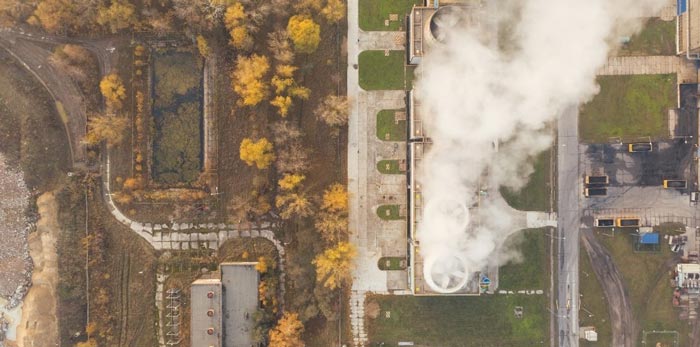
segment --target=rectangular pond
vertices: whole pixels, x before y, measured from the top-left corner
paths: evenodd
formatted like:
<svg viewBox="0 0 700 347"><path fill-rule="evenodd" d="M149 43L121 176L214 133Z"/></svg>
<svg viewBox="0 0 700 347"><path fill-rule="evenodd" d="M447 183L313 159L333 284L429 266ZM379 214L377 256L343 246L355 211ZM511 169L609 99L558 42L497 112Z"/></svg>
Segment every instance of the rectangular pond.
<svg viewBox="0 0 700 347"><path fill-rule="evenodd" d="M156 53L153 57L152 82L153 110L154 124L152 177L156 183L168 185L187 184L195 182L198 178L202 168L203 154L203 94L202 63L193 53L169 51L164 53Z"/></svg>

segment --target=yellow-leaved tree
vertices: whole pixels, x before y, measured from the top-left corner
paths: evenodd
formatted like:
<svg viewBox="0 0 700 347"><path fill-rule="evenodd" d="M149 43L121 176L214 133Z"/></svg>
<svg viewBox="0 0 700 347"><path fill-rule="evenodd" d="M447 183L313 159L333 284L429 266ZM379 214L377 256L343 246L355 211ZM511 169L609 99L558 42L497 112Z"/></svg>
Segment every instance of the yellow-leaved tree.
<svg viewBox="0 0 700 347"><path fill-rule="evenodd" d="M302 339L302 334L304 330L304 327L302 323L299 319L297 313L285 312L274 328L269 331L269 347L304 347L305 345Z"/></svg>
<svg viewBox="0 0 700 347"><path fill-rule="evenodd" d="M240 145L240 159L250 166L254 165L259 169L264 169L268 167L274 159L273 145L266 138L262 138L257 141L254 141L248 138L244 138Z"/></svg>
<svg viewBox="0 0 700 347"><path fill-rule="evenodd" d="M325 190L323 195L321 208L330 212L347 211L348 207L348 195L347 191L343 185L339 183L333 183L329 188Z"/></svg>
<svg viewBox="0 0 700 347"><path fill-rule="evenodd" d="M278 113L285 118L293 102L292 98L297 98L305 100L310 96L310 89L297 84L293 77L293 74L297 68L291 65L284 64L276 66L275 75L271 78L271 83L275 90L276 96L269 102L274 106L278 108Z"/></svg>
<svg viewBox="0 0 700 347"><path fill-rule="evenodd" d="M287 30L297 52L304 53L313 53L317 48L320 41L320 26L311 19L311 17L306 15L295 15L290 18L288 23Z"/></svg>
<svg viewBox="0 0 700 347"><path fill-rule="evenodd" d="M122 81L120 77L115 73L111 73L103 78L100 83L99 87L101 92L105 99L108 108L115 110L121 109L123 100L126 98L126 90Z"/></svg>
<svg viewBox="0 0 700 347"><path fill-rule="evenodd" d="M101 6L98 13L97 19L97 23L101 25L109 28L110 32L115 33L119 31L130 27L137 22L137 18L135 16L135 12L134 5L128 2L122 2L117 0L113 0L109 7Z"/></svg>
<svg viewBox="0 0 700 347"><path fill-rule="evenodd" d="M354 267L353 261L357 253L355 248L350 242L339 242L336 246L325 250L322 254L318 255L312 262L316 267L316 277L317 281L327 288L332 289L338 288L342 284L348 283L352 277L352 271Z"/></svg>
<svg viewBox="0 0 700 347"><path fill-rule="evenodd" d="M342 0L327 0L326 5L321 9L321 13L328 21L332 23L336 23L345 17L346 10L346 6Z"/></svg>
<svg viewBox="0 0 700 347"><path fill-rule="evenodd" d="M264 77L268 71L270 66L267 57L254 54L249 57L242 56L238 58L235 68L232 73L232 86L234 91L241 97L240 104L246 106L253 106L258 104L266 97L268 90L268 86L264 81Z"/></svg>
<svg viewBox="0 0 700 347"><path fill-rule="evenodd" d="M88 130L84 140L85 143L89 145L96 145L104 140L109 147L117 144L123 140L126 128L128 127L128 121L126 117L105 115L94 115L88 118Z"/></svg>
<svg viewBox="0 0 700 347"><path fill-rule="evenodd" d="M204 36L200 35L198 35L196 39L197 45L198 50L201 56L205 58L208 57L211 52L208 42Z"/></svg>
<svg viewBox="0 0 700 347"><path fill-rule="evenodd" d="M309 216L312 212L312 208L311 203L304 193L286 193L286 194L277 195L275 203L279 211L281 219L290 219L293 217L303 218Z"/></svg>
<svg viewBox="0 0 700 347"><path fill-rule="evenodd" d="M236 2L228 7L224 15L224 23L230 35L230 43L234 48L241 49L247 49L251 47L253 43L252 38L247 27L245 10L243 6L240 2Z"/></svg>
<svg viewBox="0 0 700 347"><path fill-rule="evenodd" d="M305 178L304 174L285 174L282 179L278 180L279 187L283 190L290 191L298 187Z"/></svg>

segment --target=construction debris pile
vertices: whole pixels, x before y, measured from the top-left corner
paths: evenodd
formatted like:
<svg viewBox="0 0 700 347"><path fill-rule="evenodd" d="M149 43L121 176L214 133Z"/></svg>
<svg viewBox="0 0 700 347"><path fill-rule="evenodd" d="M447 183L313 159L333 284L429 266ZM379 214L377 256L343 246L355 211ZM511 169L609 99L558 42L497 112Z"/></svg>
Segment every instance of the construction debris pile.
<svg viewBox="0 0 700 347"><path fill-rule="evenodd" d="M22 172L7 165L4 158L0 154L0 191L2 195L0 202L0 249L0 298L6 300L6 308L13 308L20 304L30 285L33 265L28 248L27 235L32 226L27 217L27 211L30 193L24 182Z"/></svg>

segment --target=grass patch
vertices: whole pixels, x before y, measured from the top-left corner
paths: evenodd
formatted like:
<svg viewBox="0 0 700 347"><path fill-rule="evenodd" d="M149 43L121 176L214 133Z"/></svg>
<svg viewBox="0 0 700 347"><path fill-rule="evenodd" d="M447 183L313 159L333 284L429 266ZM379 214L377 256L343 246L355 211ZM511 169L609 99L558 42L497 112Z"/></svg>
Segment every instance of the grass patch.
<svg viewBox="0 0 700 347"><path fill-rule="evenodd" d="M517 249L523 258L510 261L499 268L499 289L512 290L517 290L546 289L547 285L548 271L544 270L548 268L547 263L547 245L544 228L521 231L511 236L506 242L505 247L510 248Z"/></svg>
<svg viewBox="0 0 700 347"><path fill-rule="evenodd" d="M580 340L580 346L584 347L609 346L612 342L612 330L611 326L607 300L600 284L597 279L585 250L581 250L580 254L579 277L579 291L581 295L580 302L582 308L579 313L580 326L594 326L598 335L598 342L589 342L585 340Z"/></svg>
<svg viewBox="0 0 700 347"><path fill-rule="evenodd" d="M420 0L359 0L359 26L362 30L369 31L388 31L399 30L405 26L405 17L410 12L413 5L419 5L424 2ZM390 19L390 14L398 14L398 20L394 21L389 21L389 26L385 25L385 21Z"/></svg>
<svg viewBox="0 0 700 347"><path fill-rule="evenodd" d="M407 74L405 66L405 51L390 51L388 56L385 56L385 52L381 50L362 51L359 56L359 85L365 90L402 90L406 88L406 78Z"/></svg>
<svg viewBox="0 0 700 347"><path fill-rule="evenodd" d="M676 21L664 21L658 18L650 18L645 24L642 31L631 37L629 42L623 43L618 52L618 55L625 56L656 55L675 55L676 51Z"/></svg>
<svg viewBox="0 0 700 347"><path fill-rule="evenodd" d="M383 342L387 346L396 346L399 341L412 341L417 345L450 347L454 346L465 347L474 346L485 347L494 346L505 347L510 346L514 347L548 345L548 314L546 310L547 299L544 295L531 296L495 295L479 297L422 297L400 296L369 296L367 302L377 302L380 309L379 316L368 324L370 343L375 346ZM525 314L521 320L514 317L515 306L522 306Z"/></svg>
<svg viewBox="0 0 700 347"><path fill-rule="evenodd" d="M528 183L517 192L505 187L501 187L500 192L503 197L509 205L518 210L531 211L549 211L551 202L550 192L551 176L550 168L551 154L551 150L547 150L536 156L534 164L534 172L530 175Z"/></svg>
<svg viewBox="0 0 700 347"><path fill-rule="evenodd" d="M400 205L382 205L377 208L376 212L379 217L384 220L399 220L403 218L400 214Z"/></svg>
<svg viewBox="0 0 700 347"><path fill-rule="evenodd" d="M679 331L681 338L681 346L689 345L688 337L689 329L688 323L678 319L678 311L673 308L671 300L673 290L669 283L669 274L676 262L670 260L675 256L668 247L661 247L661 253L634 253L634 235L627 232L619 232L612 237L598 235L599 239L609 251L624 279L634 311L642 330L668 330ZM641 341L641 332L637 339Z"/></svg>
<svg viewBox="0 0 700 347"><path fill-rule="evenodd" d="M201 70L195 57L190 53L170 53L166 55L156 55L154 59L155 91L156 96L154 101L155 135L153 142L154 151L153 176L156 182L171 185L178 183L193 183L199 176L201 164L202 143L201 139L202 103Z"/></svg>
<svg viewBox="0 0 700 347"><path fill-rule="evenodd" d="M377 163L377 168L380 173L385 174L401 174L405 172L400 169L400 167L399 160L382 160Z"/></svg>
<svg viewBox="0 0 700 347"><path fill-rule="evenodd" d="M383 271L390 270L402 270L406 268L406 257L383 257L378 260L378 268Z"/></svg>
<svg viewBox="0 0 700 347"><path fill-rule="evenodd" d="M377 136L380 140L389 141L405 141L407 136L407 124L405 119L397 122L395 119L395 112L406 112L405 108L404 110L381 110L377 115L377 125L376 123Z"/></svg>
<svg viewBox="0 0 700 347"><path fill-rule="evenodd" d="M584 142L607 142L612 137L627 139L649 136L653 138L659 138L668 137L668 131L667 118L668 110L676 107L676 76L672 74L663 75L605 76L599 77L600 91L591 101L582 106L579 122L580 136Z"/></svg>

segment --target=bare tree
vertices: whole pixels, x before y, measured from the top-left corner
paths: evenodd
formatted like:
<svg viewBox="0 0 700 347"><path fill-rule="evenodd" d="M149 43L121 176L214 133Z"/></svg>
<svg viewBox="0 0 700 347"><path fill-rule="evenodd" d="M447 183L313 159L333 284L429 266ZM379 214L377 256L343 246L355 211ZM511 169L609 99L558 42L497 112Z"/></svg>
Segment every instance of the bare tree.
<svg viewBox="0 0 700 347"><path fill-rule="evenodd" d="M268 33L268 46L276 62L280 64L291 64L294 59L294 52L291 46L288 34L286 30L278 29L278 30Z"/></svg>
<svg viewBox="0 0 700 347"><path fill-rule="evenodd" d="M335 128L346 125L348 121L349 111L349 99L345 96L327 95L314 111L316 117L328 125Z"/></svg>

